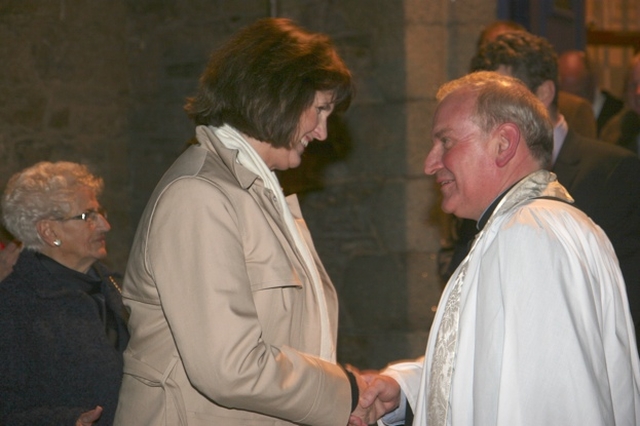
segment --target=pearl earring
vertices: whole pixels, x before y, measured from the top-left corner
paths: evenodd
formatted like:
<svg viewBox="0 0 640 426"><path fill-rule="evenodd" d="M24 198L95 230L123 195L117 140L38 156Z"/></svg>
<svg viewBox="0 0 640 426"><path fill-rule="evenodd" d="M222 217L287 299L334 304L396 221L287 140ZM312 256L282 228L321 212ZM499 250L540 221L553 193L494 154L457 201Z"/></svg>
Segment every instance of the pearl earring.
<svg viewBox="0 0 640 426"><path fill-rule="evenodd" d="M53 242L53 243L56 247L60 247L62 243L60 239L55 239Z"/></svg>

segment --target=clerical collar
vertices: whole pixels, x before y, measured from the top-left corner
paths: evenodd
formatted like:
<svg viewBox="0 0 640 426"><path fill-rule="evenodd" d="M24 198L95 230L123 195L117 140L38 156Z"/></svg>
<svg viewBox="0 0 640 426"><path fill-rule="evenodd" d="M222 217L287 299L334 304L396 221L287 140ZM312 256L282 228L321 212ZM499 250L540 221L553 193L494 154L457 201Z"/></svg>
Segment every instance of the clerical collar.
<svg viewBox="0 0 640 426"><path fill-rule="evenodd" d="M483 229L486 224L496 208L500 202L504 197L519 181L511 186L506 190L501 193L491 204L483 213L478 221L476 226L479 231Z"/></svg>

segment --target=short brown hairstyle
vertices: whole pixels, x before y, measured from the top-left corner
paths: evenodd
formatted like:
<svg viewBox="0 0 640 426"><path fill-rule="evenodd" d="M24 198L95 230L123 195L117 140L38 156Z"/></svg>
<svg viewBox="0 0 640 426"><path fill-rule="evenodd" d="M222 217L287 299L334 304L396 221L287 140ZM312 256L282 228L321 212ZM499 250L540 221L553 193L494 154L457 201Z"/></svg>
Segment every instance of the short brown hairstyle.
<svg viewBox="0 0 640 426"><path fill-rule="evenodd" d="M485 43L471 60L471 71L496 71L501 65L508 67L511 75L522 80L529 89L534 93L542 83L548 80L552 81L557 93L558 83L558 70L557 55L551 44L544 38L523 31L500 34L495 40Z"/></svg>
<svg viewBox="0 0 640 426"><path fill-rule="evenodd" d="M349 105L354 91L350 72L338 55L331 41L326 35L308 32L287 19L277 18L264 18L241 30L219 49L213 53L206 69L200 79L199 89L194 97L188 99L185 108L190 118L198 125L222 126L226 124L251 137L278 147L290 147L297 130L302 113L312 105L317 91L332 91L335 111L345 110Z"/></svg>

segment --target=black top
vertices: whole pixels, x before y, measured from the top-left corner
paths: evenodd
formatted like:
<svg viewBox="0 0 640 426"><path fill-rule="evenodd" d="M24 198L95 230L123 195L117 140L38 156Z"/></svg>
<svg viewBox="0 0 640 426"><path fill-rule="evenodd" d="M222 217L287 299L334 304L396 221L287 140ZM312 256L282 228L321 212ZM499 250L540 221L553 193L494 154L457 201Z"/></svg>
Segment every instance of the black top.
<svg viewBox="0 0 640 426"><path fill-rule="evenodd" d="M102 264L95 263L86 275L65 267L44 255L25 250L20 255L13 272L0 285L0 399L0 425L74 425L80 414L101 405L104 410L98 425L112 425L114 417L122 373L122 354L128 340L125 311L116 279Z"/></svg>
<svg viewBox="0 0 640 426"><path fill-rule="evenodd" d="M638 152L638 145L637 139L640 134L640 117L634 110L629 110L622 114L620 122L620 137L615 143L631 151L636 155Z"/></svg>
<svg viewBox="0 0 640 426"><path fill-rule="evenodd" d="M597 134L599 135L607 122L614 116L621 111L624 106L624 102L603 89L602 93L605 99L599 114L596 118L597 128Z"/></svg>

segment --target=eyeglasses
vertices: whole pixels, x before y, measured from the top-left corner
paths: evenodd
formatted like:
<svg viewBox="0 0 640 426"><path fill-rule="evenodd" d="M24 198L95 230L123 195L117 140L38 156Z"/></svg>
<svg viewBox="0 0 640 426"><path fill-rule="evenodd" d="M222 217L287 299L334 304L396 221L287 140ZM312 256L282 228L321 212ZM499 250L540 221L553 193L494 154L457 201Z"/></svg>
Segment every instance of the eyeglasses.
<svg viewBox="0 0 640 426"><path fill-rule="evenodd" d="M59 221L80 220L87 222L91 221L92 222L96 221L98 215L102 216L105 219L107 219L107 211L101 207L97 209L89 209L75 216L70 217L62 219L58 219Z"/></svg>

